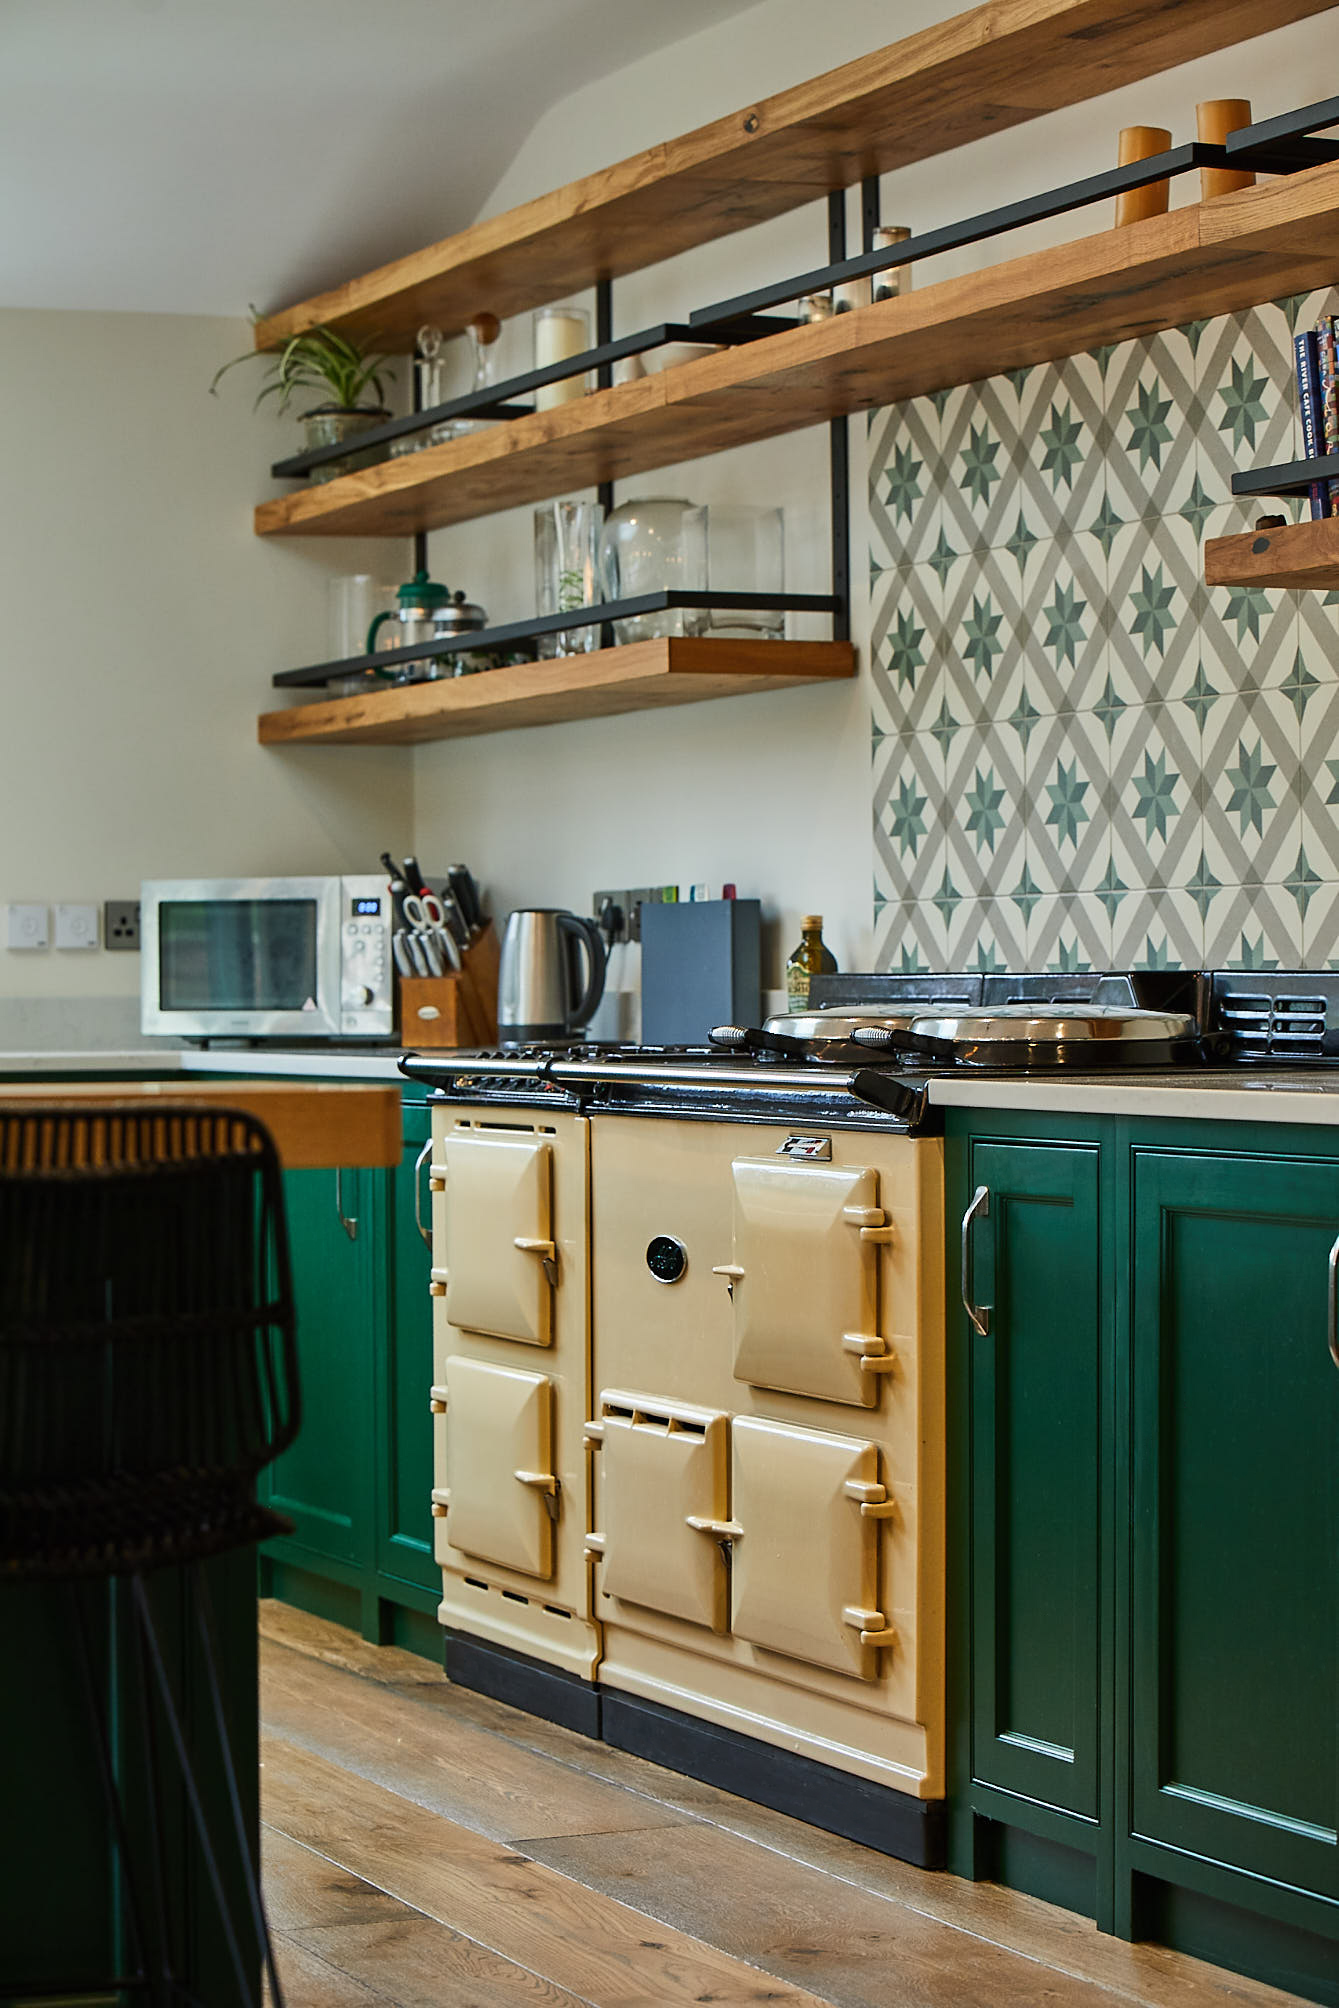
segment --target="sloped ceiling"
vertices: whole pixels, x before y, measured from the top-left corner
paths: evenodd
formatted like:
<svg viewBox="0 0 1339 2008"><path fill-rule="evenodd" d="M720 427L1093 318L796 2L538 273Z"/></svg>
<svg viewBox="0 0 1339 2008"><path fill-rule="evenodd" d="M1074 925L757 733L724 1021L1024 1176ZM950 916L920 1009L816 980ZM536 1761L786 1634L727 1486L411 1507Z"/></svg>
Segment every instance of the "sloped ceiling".
<svg viewBox="0 0 1339 2008"><path fill-rule="evenodd" d="M447 234L474 218L534 120L574 89L751 4L754 0L0 0L0 306L232 315L277 307Z"/></svg>

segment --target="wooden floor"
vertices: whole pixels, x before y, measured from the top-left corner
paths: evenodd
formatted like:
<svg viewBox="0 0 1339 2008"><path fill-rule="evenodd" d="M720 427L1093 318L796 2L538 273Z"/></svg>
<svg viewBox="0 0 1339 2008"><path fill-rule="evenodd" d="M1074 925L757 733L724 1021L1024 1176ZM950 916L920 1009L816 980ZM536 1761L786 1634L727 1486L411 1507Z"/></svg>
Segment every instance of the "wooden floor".
<svg viewBox="0 0 1339 2008"><path fill-rule="evenodd" d="M1087 1922L1017 1893L914 1869L447 1684L430 1663L269 1601L262 1605L262 1799L265 1890L290 2008L394 2004L401 2008L670 2008L670 2004L843 2004L843 2008L1088 2008L1281 2008L1296 1998L1162 1949L1101 1936Z"/></svg>

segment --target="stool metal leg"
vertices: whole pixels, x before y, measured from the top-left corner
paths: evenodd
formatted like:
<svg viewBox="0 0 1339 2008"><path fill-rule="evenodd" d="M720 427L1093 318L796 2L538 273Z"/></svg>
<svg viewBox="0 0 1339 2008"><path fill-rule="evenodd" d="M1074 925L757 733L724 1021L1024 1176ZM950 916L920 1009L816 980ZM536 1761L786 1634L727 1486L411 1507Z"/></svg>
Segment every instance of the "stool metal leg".
<svg viewBox="0 0 1339 2008"><path fill-rule="evenodd" d="M261 2008L258 1972L249 1977L237 1937L181 1720L169 1681L142 1575L134 1574L129 1579L140 1622L140 1632L148 1648L159 1697L173 1741L194 1824L217 1908L241 2000L251 2008Z"/></svg>
<svg viewBox="0 0 1339 2008"><path fill-rule="evenodd" d="M257 1938L269 1978L271 1999L270 2008L284 2008L284 1997L277 1970L259 1877L259 1862L251 1863L245 1822L217 1667L214 1614L207 1580L198 1563L191 1564L186 1575L194 1609L232 1811L239 1855L244 1866L246 1884Z"/></svg>

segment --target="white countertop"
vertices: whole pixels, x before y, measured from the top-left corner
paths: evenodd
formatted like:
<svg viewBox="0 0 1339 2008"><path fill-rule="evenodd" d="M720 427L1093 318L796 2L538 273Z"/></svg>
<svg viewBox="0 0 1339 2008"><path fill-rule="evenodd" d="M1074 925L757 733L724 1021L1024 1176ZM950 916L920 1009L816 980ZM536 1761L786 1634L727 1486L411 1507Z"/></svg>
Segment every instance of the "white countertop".
<svg viewBox="0 0 1339 2008"><path fill-rule="evenodd" d="M1084 1076L1037 1074L990 1078L965 1072L929 1080L929 1100L934 1107L1012 1110L1019 1112L1311 1124L1339 1123L1339 1067L1312 1073L1303 1070L1257 1071L1240 1067L1215 1071L1196 1068L1164 1073L1104 1073ZM0 1079L83 1074L124 1074L150 1078L197 1074L400 1082L400 1049L361 1051L347 1047L314 1050L137 1048L121 1050L34 1050L0 1053Z"/></svg>
<svg viewBox="0 0 1339 2008"><path fill-rule="evenodd" d="M1314 1124L1339 1123L1339 1068L1310 1074L1302 1069L1270 1071L1238 1067L1214 1071L1196 1068L1164 1073L1111 1073L1083 1076L1033 1074L1025 1076L985 1078L964 1073L930 1080L929 1101L936 1107L1014 1110L1020 1112Z"/></svg>
<svg viewBox="0 0 1339 2008"><path fill-rule="evenodd" d="M371 1053L350 1048L292 1051L277 1049L153 1049L141 1047L122 1050L32 1050L0 1053L0 1079L83 1074L123 1074L160 1079L177 1074L216 1074L400 1082L400 1049L381 1049Z"/></svg>

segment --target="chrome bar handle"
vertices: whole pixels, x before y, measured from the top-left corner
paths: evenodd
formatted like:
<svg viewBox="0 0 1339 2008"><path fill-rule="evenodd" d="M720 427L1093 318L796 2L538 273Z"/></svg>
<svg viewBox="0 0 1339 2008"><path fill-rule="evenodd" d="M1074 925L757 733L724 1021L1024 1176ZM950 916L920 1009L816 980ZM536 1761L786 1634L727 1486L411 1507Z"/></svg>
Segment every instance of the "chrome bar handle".
<svg viewBox="0 0 1339 2008"><path fill-rule="evenodd" d="M1328 1349L1335 1366L1339 1369L1339 1237L1336 1238L1330 1249L1328 1259L1328 1308L1327 1327Z"/></svg>
<svg viewBox="0 0 1339 2008"><path fill-rule="evenodd" d="M962 1219L961 1236L961 1292L963 1304L971 1324L980 1335L988 1337L990 1328L990 1310L975 1304L972 1294L971 1254L972 1250L972 1230L975 1219L989 1217L989 1188L979 1184Z"/></svg>
<svg viewBox="0 0 1339 2008"><path fill-rule="evenodd" d="M430 1228L425 1228L422 1217L421 1206L421 1175L424 1164L429 1160L433 1145L430 1136L415 1161L414 1174L414 1209L416 1225L424 1243L431 1249L432 1237Z"/></svg>
<svg viewBox="0 0 1339 2008"><path fill-rule="evenodd" d="M343 1209L342 1198L342 1169L337 1167L335 1171L335 1204L338 1220L351 1241L357 1238L358 1224L357 1216L346 1216Z"/></svg>

